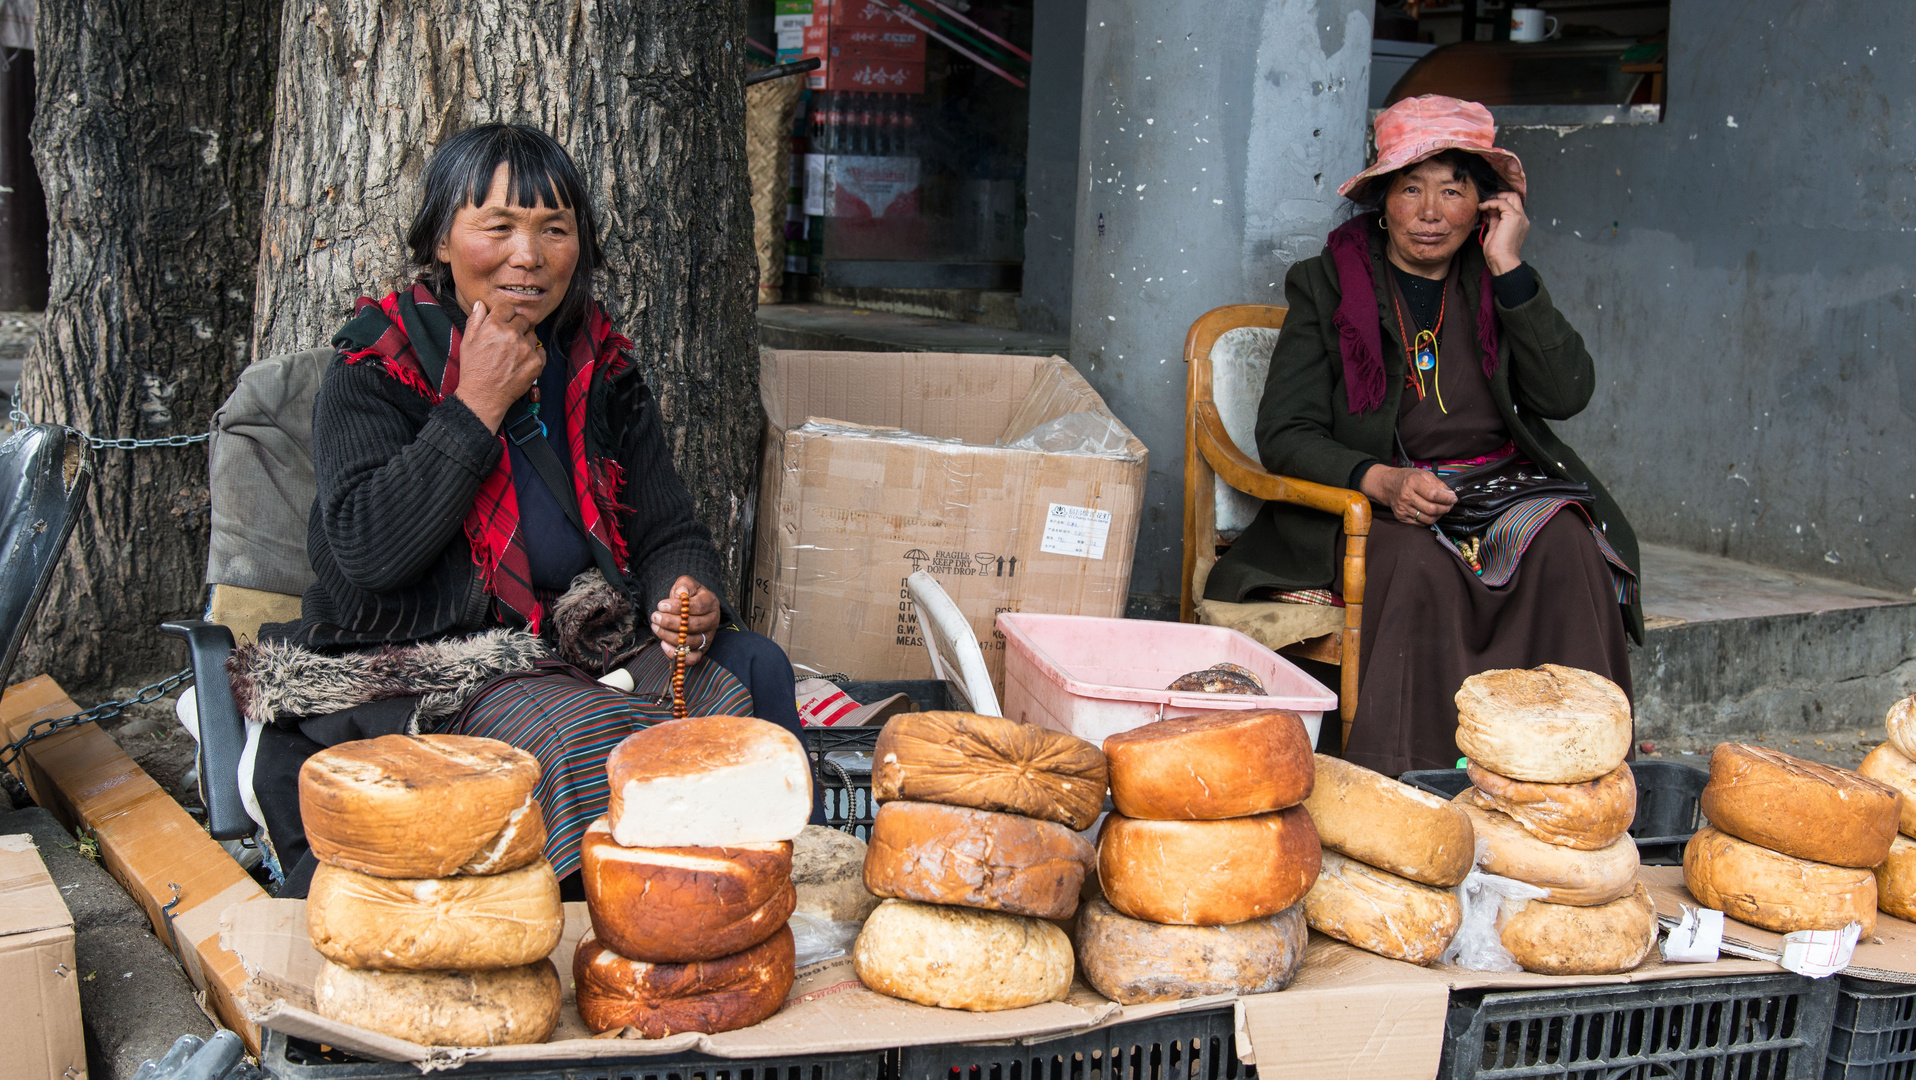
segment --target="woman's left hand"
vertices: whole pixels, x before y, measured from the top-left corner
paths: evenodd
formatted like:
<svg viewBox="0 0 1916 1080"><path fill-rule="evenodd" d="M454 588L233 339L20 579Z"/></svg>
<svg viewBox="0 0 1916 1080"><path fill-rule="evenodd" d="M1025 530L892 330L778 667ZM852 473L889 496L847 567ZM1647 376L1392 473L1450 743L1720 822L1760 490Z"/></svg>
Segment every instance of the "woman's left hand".
<svg viewBox="0 0 1916 1080"><path fill-rule="evenodd" d="M1510 272L1522 264L1521 249L1530 225L1521 197L1514 192L1500 192L1481 202L1480 208L1487 226L1482 242L1486 262L1493 276Z"/></svg>
<svg viewBox="0 0 1916 1080"><path fill-rule="evenodd" d="M667 657L675 654L679 632L678 597L681 590L689 593L686 650L686 662L688 666L698 663L704 656L720 624L720 606L715 594L687 574L677 579L667 596L650 616L652 632L663 644Z"/></svg>

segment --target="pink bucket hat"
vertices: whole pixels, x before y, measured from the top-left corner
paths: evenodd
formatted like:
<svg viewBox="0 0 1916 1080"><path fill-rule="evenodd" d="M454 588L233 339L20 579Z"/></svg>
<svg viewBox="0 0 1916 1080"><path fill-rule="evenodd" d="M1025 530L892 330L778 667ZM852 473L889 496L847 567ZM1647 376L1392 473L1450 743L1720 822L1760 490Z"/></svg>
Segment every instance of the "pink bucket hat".
<svg viewBox="0 0 1916 1080"><path fill-rule="evenodd" d="M1521 161L1510 151L1493 146L1497 126L1489 110L1480 104L1442 95L1425 95L1404 99L1381 112L1374 122L1377 162L1340 185L1338 193L1345 196L1366 180L1421 162L1447 149L1458 149L1482 156L1520 197L1527 198L1527 184Z"/></svg>

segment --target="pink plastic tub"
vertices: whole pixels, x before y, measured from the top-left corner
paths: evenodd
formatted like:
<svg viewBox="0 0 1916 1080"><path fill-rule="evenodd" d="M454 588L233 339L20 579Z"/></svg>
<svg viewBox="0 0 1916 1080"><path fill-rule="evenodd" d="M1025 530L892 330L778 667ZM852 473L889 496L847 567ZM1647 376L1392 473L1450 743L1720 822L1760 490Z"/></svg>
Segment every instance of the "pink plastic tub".
<svg viewBox="0 0 1916 1080"><path fill-rule="evenodd" d="M1246 635L1228 628L1170 622L1008 612L997 616L997 626L1006 639L1004 716L1075 735L1099 745L1108 736L1160 719L1228 709L1285 709L1298 713L1315 744L1324 711L1337 709L1337 696L1294 665ZM1268 691L1268 696L1174 692L1162 689L1180 676L1221 662L1232 663L1253 671Z"/></svg>

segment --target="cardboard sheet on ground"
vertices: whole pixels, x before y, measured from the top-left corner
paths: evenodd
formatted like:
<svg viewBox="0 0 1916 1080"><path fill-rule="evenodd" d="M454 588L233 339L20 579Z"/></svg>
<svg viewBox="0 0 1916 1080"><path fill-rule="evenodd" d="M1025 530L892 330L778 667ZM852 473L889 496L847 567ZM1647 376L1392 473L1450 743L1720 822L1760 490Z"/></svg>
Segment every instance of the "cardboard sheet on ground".
<svg viewBox="0 0 1916 1080"><path fill-rule="evenodd" d="M1104 1023L1219 1005L1229 999L1217 997L1124 1009L1077 983L1067 1001L995 1013L974 1013L925 1007L875 994L858 982L848 956L805 967L784 1007L768 1021L746 1029L713 1035L691 1033L653 1040L593 1035L581 1023L573 1002L570 973L572 954L589 926L584 904L567 904L567 927L553 958L566 996L559 1027L546 1044L476 1050L431 1048L328 1020L314 1012L311 988L323 961L309 944L303 901L278 900L233 907L222 922L221 943L239 955L250 977L241 998L255 1022L293 1036L332 1045L369 1059L450 1063L466 1057L495 1061L624 1057L695 1052L730 1058L803 1055L979 1041L1030 1041L1088 1029Z"/></svg>
<svg viewBox="0 0 1916 1080"><path fill-rule="evenodd" d="M1846 975L1891 982L1916 983L1916 924L1878 911L1874 934L1860 937ZM1647 886L1660 916L1678 917L1684 904L1694 907L1702 906L1684 886L1681 869L1673 867L1644 867L1639 874ZM1725 916L1724 943L1774 954L1781 953L1783 935L1752 926Z"/></svg>

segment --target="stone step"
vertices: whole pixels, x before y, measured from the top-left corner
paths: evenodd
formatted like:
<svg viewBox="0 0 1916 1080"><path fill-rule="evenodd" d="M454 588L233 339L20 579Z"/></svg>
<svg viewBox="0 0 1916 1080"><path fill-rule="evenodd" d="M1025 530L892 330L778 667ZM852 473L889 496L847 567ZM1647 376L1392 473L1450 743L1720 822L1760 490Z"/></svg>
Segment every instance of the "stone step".
<svg viewBox="0 0 1916 1080"><path fill-rule="evenodd" d="M1916 597L1654 545L1644 545L1642 586L1648 630L1645 645L1631 653L1638 739L1652 742L1660 755L1703 752L1720 740L1757 741L1795 753L1851 766L1883 737L1883 716L1893 702L1916 691Z"/></svg>

